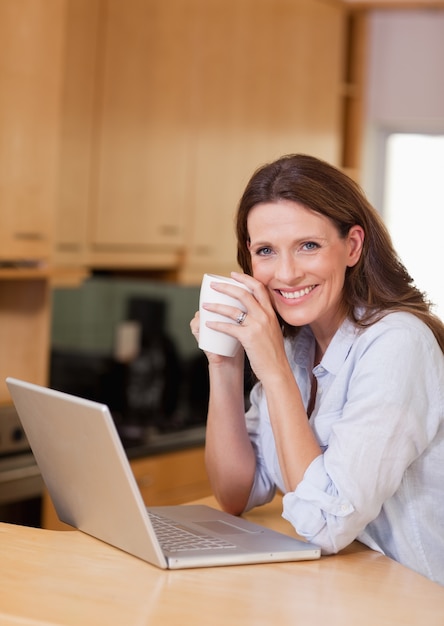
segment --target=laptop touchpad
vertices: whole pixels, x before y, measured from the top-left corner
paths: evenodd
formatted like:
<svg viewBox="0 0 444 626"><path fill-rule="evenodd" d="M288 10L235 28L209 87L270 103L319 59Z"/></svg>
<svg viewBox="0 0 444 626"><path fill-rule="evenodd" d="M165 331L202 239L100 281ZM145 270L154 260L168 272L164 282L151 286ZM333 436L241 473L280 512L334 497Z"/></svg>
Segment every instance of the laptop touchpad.
<svg viewBox="0 0 444 626"><path fill-rule="evenodd" d="M215 521L195 522L195 524L205 528L210 531L220 534L249 533L260 533L264 532L260 529L248 530L227 522L219 520L213 520Z"/></svg>

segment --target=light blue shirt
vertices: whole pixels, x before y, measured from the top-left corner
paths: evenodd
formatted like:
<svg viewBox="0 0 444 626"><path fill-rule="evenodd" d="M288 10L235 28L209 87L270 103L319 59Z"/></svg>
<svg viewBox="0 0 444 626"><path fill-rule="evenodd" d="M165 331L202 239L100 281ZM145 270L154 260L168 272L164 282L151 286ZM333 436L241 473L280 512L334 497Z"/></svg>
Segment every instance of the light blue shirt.
<svg viewBox="0 0 444 626"><path fill-rule="evenodd" d="M300 535L320 546L324 554L335 553L356 539L435 581L444 584L444 357L430 329L416 317L407 313L391 313L365 330L359 330L349 321L344 322L333 338L321 362L313 371L317 379L317 398L310 422L323 453L311 463L296 491L284 494L283 517L290 521ZM251 392L251 407L246 415L247 425L257 455L257 471L247 509L266 502L273 497L276 487L285 492L264 393L259 382ZM304 327L294 341L286 340L287 354L306 407L310 397L310 377L314 353L314 338L309 327Z"/></svg>

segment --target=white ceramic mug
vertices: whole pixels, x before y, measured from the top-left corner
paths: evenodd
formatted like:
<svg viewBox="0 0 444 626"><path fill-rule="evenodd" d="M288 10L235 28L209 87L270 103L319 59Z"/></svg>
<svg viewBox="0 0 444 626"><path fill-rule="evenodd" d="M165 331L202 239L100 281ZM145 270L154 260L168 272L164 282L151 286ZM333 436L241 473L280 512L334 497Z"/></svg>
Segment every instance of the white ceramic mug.
<svg viewBox="0 0 444 626"><path fill-rule="evenodd" d="M234 357L240 346L239 340L227 334L207 327L206 321L221 321L236 324L235 320L219 314L214 313L202 308L202 303L213 303L230 305L245 311L243 304L237 299L212 289L210 285L211 282L221 282L235 285L244 289L250 291L245 285L233 279L228 277L210 274L204 274L200 292L199 309L200 315L199 338L199 348L205 351L224 356Z"/></svg>

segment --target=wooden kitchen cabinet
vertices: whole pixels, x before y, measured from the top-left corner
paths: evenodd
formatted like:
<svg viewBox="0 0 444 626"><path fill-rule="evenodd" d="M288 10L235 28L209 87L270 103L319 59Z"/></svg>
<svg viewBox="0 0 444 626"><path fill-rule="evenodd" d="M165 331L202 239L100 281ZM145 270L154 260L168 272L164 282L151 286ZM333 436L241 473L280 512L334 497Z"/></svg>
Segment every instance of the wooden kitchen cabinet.
<svg viewBox="0 0 444 626"><path fill-rule="evenodd" d="M341 165L343 170L361 185L363 151L364 105L366 96L365 87L367 80L369 44L368 40L369 34L368 11L350 11L347 21L347 31L348 51L344 71L343 118L343 140Z"/></svg>
<svg viewBox="0 0 444 626"><path fill-rule="evenodd" d="M102 4L101 29L99 33L100 52L97 76L97 113L94 140L90 219L90 260L94 267L142 267L166 269L178 267L184 243L184 227L187 215L192 164L190 157L190 126L189 122L190 31L192 27L188 4L178 0L152 0L144 2L137 0L108 0Z"/></svg>
<svg viewBox="0 0 444 626"><path fill-rule="evenodd" d="M10 395L5 383L5 377L10 376L24 379L37 384L45 385L47 381L49 354L50 316L50 288L47 274L41 272L40 279L37 271L0 270L0 404L12 404Z"/></svg>
<svg viewBox="0 0 444 626"><path fill-rule="evenodd" d="M131 464L135 477L143 498L147 505L157 505L180 504L201 498L211 494L211 488L207 477L204 460L204 447L197 447L161 455L134 460Z"/></svg>
<svg viewBox="0 0 444 626"><path fill-rule="evenodd" d="M52 235L55 210L55 192L57 176L58 138L60 114L60 96L64 34L65 2L58 0L0 0L0 32L1 50L0 85L0 263L36 263L50 260L53 244Z"/></svg>
<svg viewBox="0 0 444 626"><path fill-rule="evenodd" d="M53 226L56 198L58 146L66 0L0 0L0 271L0 404L11 404L11 399L4 381L6 376L14 376L40 384L47 383L50 325L50 281L53 244Z"/></svg>
<svg viewBox="0 0 444 626"><path fill-rule="evenodd" d="M70 248L74 257L84 231L87 266L99 269L169 269L184 283L198 283L204 271L227 273L236 266L233 218L240 195L254 168L287 152L309 152L339 165L341 153L341 87L345 32L345 11L340 4L318 0L90 0L68 0L71 7L68 19L62 155L60 216L58 222L58 253L68 259Z"/></svg>
<svg viewBox="0 0 444 626"><path fill-rule="evenodd" d="M196 447L159 454L135 459L131 461L131 466L138 485L146 505L156 506L163 505L180 504L202 498L211 494L211 489L206 473L203 447ZM42 527L57 530L71 530L71 527L59 521L49 496L46 491L43 497L42 516Z"/></svg>
<svg viewBox="0 0 444 626"><path fill-rule="evenodd" d="M338 165L341 151L341 91L345 19L343 7L316 0L246 0L242 2L221 0L202 4L195 17L196 53L195 101L193 109L195 176L191 223L182 275L183 282L199 282L204 272L227 274L236 267L234 215L246 183L257 167L287 153L300 152L310 153Z"/></svg>
<svg viewBox="0 0 444 626"><path fill-rule="evenodd" d="M60 143L58 177L56 191L56 202L54 260L59 275L65 282L70 274L70 270L77 271L88 268L89 225L94 119L96 91L96 84L98 35L100 24L100 0L67 0L67 10L65 27L65 40L61 104Z"/></svg>

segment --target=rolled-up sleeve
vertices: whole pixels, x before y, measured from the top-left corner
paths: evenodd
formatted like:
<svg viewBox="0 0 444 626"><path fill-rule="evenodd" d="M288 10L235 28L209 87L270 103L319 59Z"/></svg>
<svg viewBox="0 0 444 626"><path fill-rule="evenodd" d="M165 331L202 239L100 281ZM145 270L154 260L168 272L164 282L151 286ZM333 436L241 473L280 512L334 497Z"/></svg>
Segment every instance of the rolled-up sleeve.
<svg viewBox="0 0 444 626"><path fill-rule="evenodd" d="M355 509L351 503L345 498L340 496L324 468L324 457L320 454L310 465L306 471L303 479L294 492L290 492L285 495L283 501L283 517L296 527L299 534L309 540L318 535L326 528L326 517L343 518L353 513ZM328 532L328 537L323 539L323 554L336 552L349 541L348 537L338 536L337 531L332 533ZM353 535L350 540L354 539Z"/></svg>

